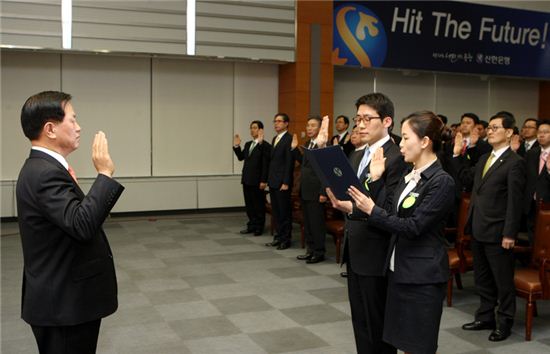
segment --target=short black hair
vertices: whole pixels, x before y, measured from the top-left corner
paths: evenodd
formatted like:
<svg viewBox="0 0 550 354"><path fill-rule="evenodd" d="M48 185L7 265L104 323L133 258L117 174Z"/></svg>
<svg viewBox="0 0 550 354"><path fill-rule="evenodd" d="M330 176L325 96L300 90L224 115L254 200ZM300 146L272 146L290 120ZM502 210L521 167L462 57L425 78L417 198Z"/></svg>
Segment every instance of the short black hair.
<svg viewBox="0 0 550 354"><path fill-rule="evenodd" d="M307 121L314 120L318 122L319 123L319 127L322 123L322 118L318 115L310 115L307 120Z"/></svg>
<svg viewBox="0 0 550 354"><path fill-rule="evenodd" d="M437 115L442 121L445 125L448 123L448 119L447 116L441 114L437 114Z"/></svg>
<svg viewBox="0 0 550 354"><path fill-rule="evenodd" d="M494 119L502 119L502 124L505 129L514 129L515 127L515 119L512 113L505 111L501 111L493 115L490 119L490 121Z"/></svg>
<svg viewBox="0 0 550 354"><path fill-rule="evenodd" d="M263 123L262 122L258 120L255 120L250 123L250 127L252 127L253 124L256 124L257 125L259 129L263 129L264 127Z"/></svg>
<svg viewBox="0 0 550 354"><path fill-rule="evenodd" d="M349 118L347 116L343 115L339 115L336 119L335 122L339 121L338 120L338 119L343 118L345 123L349 126Z"/></svg>
<svg viewBox="0 0 550 354"><path fill-rule="evenodd" d="M488 122L484 120L480 120L478 124L482 125L484 128L485 130L488 126Z"/></svg>
<svg viewBox="0 0 550 354"><path fill-rule="evenodd" d="M44 91L29 97L24 104L21 110L21 125L25 136L31 141L38 139L45 124L50 121L62 122L65 116L65 112L64 110L66 103L72 99L71 95L63 92L55 91Z"/></svg>
<svg viewBox="0 0 550 354"><path fill-rule="evenodd" d="M290 117L285 113L277 113L274 117L274 118L279 117L279 116L283 118L284 122L289 123L290 119Z"/></svg>
<svg viewBox="0 0 550 354"><path fill-rule="evenodd" d="M538 128L542 125L550 125L550 119L540 119L542 120L537 120L537 128Z"/></svg>
<svg viewBox="0 0 550 354"><path fill-rule="evenodd" d="M480 118L474 113L463 113L460 120L462 123L462 120L466 117L473 119L475 124L479 124L480 120Z"/></svg>
<svg viewBox="0 0 550 354"><path fill-rule="evenodd" d="M525 123L529 121L534 121L538 126L539 119L531 117L532 118L529 118L525 119L524 123L522 124L525 125Z"/></svg>
<svg viewBox="0 0 550 354"><path fill-rule="evenodd" d="M358 98L355 104L357 110L361 105L366 105L370 107L375 110L382 119L386 117L390 117L393 122L394 116L394 104L385 94L381 93L372 93L365 95Z"/></svg>

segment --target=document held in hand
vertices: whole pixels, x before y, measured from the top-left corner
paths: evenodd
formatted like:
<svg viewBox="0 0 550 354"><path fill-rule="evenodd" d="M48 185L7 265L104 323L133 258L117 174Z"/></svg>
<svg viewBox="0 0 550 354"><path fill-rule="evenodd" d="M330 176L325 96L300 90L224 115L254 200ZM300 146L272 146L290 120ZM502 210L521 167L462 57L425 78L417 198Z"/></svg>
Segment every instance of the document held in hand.
<svg viewBox="0 0 550 354"><path fill-rule="evenodd" d="M321 181L324 187L329 187L338 200L352 200L347 192L348 188L352 185L368 196L369 194L366 189L360 182L348 159L342 150L340 146L332 146L320 149L305 149L305 153L313 168L316 174Z"/></svg>

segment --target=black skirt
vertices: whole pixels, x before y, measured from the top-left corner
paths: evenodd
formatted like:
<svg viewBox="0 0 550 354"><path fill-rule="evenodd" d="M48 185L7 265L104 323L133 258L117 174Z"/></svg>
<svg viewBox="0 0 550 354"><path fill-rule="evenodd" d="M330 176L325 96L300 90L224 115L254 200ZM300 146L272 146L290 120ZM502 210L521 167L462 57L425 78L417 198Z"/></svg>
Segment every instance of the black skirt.
<svg viewBox="0 0 550 354"><path fill-rule="evenodd" d="M394 282L393 272L389 271L388 282L388 288L384 323L383 340L401 350L413 354L435 354L437 349L438 337L444 299L446 295L446 283L428 284L399 284Z"/></svg>

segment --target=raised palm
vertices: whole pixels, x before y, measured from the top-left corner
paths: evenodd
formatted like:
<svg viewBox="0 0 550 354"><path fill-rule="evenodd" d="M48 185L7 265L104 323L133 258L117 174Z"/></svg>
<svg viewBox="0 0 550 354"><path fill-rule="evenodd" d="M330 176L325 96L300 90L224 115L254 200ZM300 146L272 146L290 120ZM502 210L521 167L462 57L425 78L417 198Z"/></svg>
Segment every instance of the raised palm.
<svg viewBox="0 0 550 354"><path fill-rule="evenodd" d="M370 162L369 169L371 175L371 179L374 181L380 179L383 174L385 170L385 162L386 158L384 156L384 152L382 147L379 147L375 152Z"/></svg>

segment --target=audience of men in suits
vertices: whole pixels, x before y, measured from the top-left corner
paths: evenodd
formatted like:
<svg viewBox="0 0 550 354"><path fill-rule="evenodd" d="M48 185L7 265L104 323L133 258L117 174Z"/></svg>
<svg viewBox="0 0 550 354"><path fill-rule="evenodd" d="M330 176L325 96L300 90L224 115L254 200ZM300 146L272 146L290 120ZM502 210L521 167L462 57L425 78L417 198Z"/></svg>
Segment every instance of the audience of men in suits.
<svg viewBox="0 0 550 354"><path fill-rule="evenodd" d="M321 181L317 176L309 160L307 155L298 148L298 138L294 134L292 145L293 153L297 161L301 164L299 193L303 219L304 234L306 246L306 253L297 256L297 260L304 260L309 264L319 263L325 260L325 242L326 234L324 202L326 202L326 197L322 191ZM321 125L321 118L318 116L310 116L307 122L306 129L306 135L308 138L305 145L306 149L310 150L319 148L316 141Z"/></svg>
<svg viewBox="0 0 550 354"><path fill-rule="evenodd" d="M526 184L524 202L524 211L526 218L526 225L530 244L533 245L534 241L534 232L536 209L536 202L542 200L550 203L550 120L537 121L537 131L536 135L537 139L536 146L531 148L525 153L526 175Z"/></svg>
<svg viewBox="0 0 550 354"><path fill-rule="evenodd" d="M264 141L263 129L264 127L261 121L256 120L250 123L250 133L253 140L246 142L243 151L241 148L241 139L239 135L235 135L233 150L239 161L244 161L241 180L248 222L246 228L240 231L241 234L253 233L256 237L262 234L265 226L265 195L264 190L266 189L271 149L271 145Z"/></svg>
<svg viewBox="0 0 550 354"><path fill-rule="evenodd" d="M512 146L520 156L525 157L527 152L533 148L537 147L539 144L537 141L537 124L538 120L535 118L527 118L524 122L520 132L519 133L520 140L518 142L519 144L515 146Z"/></svg>

